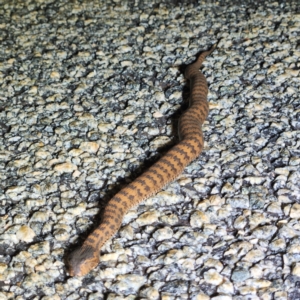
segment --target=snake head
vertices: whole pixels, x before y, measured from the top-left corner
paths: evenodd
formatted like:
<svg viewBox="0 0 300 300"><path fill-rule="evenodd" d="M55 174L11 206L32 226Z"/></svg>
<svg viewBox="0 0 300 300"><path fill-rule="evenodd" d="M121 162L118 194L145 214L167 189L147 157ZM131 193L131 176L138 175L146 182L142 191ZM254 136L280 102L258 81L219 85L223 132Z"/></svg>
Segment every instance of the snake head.
<svg viewBox="0 0 300 300"><path fill-rule="evenodd" d="M99 255L98 251L94 247L83 245L83 246L77 249L69 255L67 262L67 266L68 272L71 276L84 276L88 273L99 264Z"/></svg>

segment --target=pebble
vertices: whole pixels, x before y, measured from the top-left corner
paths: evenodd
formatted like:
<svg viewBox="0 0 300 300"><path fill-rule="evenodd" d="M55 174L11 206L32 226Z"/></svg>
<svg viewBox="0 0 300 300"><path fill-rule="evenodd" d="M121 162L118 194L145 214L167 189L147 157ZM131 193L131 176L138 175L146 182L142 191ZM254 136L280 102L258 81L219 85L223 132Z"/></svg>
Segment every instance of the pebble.
<svg viewBox="0 0 300 300"><path fill-rule="evenodd" d="M267 280L251 279L247 279L249 280L246 280L245 284L249 286L252 286L260 289L264 288L268 288L272 284L271 281Z"/></svg>
<svg viewBox="0 0 300 300"><path fill-rule="evenodd" d="M193 300L210 300L210 297L208 295L201 293L200 293L194 297Z"/></svg>
<svg viewBox="0 0 300 300"><path fill-rule="evenodd" d="M265 257L265 253L261 250L257 249L252 249L254 250L249 251L246 256L245 256L243 260L245 260L245 261L253 263L261 260Z"/></svg>
<svg viewBox="0 0 300 300"><path fill-rule="evenodd" d="M235 268L232 274L231 279L235 282L243 282L249 278L250 276L250 272L246 269L238 267L239 268Z"/></svg>
<svg viewBox="0 0 300 300"><path fill-rule="evenodd" d="M270 249L273 251L277 252L284 251L286 248L286 243L284 239L277 239L273 241L270 244Z"/></svg>
<svg viewBox="0 0 300 300"><path fill-rule="evenodd" d="M278 203L271 203L268 207L268 209L267 207L268 212L272 213L281 214L283 213L281 207L282 206Z"/></svg>
<svg viewBox="0 0 300 300"><path fill-rule="evenodd" d="M49 254L50 252L50 245L48 241L43 242L37 243L29 247L28 251L29 253L33 253L34 255Z"/></svg>
<svg viewBox="0 0 300 300"><path fill-rule="evenodd" d="M229 282L230 281L226 281L224 282L218 287L217 292L221 294L230 295L234 294L234 288L233 283Z"/></svg>
<svg viewBox="0 0 300 300"><path fill-rule="evenodd" d="M35 212L32 216L30 220L32 222L40 222L44 223L48 221L49 219L49 212L44 212L40 211L42 212Z"/></svg>
<svg viewBox="0 0 300 300"><path fill-rule="evenodd" d="M257 238L264 239L268 239L272 237L273 235L277 230L276 226L270 225L267 225L260 227L253 230L253 235Z"/></svg>
<svg viewBox="0 0 300 300"><path fill-rule="evenodd" d="M156 241L162 241L167 239L167 240L172 238L173 234L173 230L171 228L167 227L159 229L158 230L154 232L153 237Z"/></svg>
<svg viewBox="0 0 300 300"><path fill-rule="evenodd" d="M29 226L25 225L24 225L20 227L16 234L17 238L22 241L29 243L32 242L35 237L36 236L34 232Z"/></svg>
<svg viewBox="0 0 300 300"><path fill-rule="evenodd" d="M293 218L299 219L300 217L300 204L296 203L292 205L290 212L290 217Z"/></svg>
<svg viewBox="0 0 300 300"><path fill-rule="evenodd" d="M126 295L130 294L134 292L137 292L140 288L145 282L145 278L141 276L132 274L133 275L119 275L118 274L116 283L111 286L111 289L116 292L120 293L124 293Z"/></svg>
<svg viewBox="0 0 300 300"><path fill-rule="evenodd" d="M147 298L145 299L149 299L158 300L159 299L159 295L160 295L158 290L152 287L145 287L147 288L143 288L140 293L141 296Z"/></svg>
<svg viewBox="0 0 300 300"><path fill-rule="evenodd" d="M210 218L206 214L201 211L195 211L191 216L190 221L190 225L193 227L203 227L201 226L205 223L209 223L210 222Z"/></svg>
<svg viewBox="0 0 300 300"><path fill-rule="evenodd" d="M97 153L98 149L99 149L99 145L95 142L82 142L80 145L80 149L87 152L92 153Z"/></svg>
<svg viewBox="0 0 300 300"><path fill-rule="evenodd" d="M274 293L274 298L277 300L283 300L288 299L288 293L285 291L278 291Z"/></svg>
<svg viewBox="0 0 300 300"><path fill-rule="evenodd" d="M65 163L58 164L54 167L54 171L56 171L60 173L70 173L76 170L77 168L78 167L73 164L69 162L67 162Z"/></svg>
<svg viewBox="0 0 300 300"><path fill-rule="evenodd" d="M154 211L149 211L151 212L142 213L144 214L140 215L136 221L139 226L143 226L154 223L158 221L158 216L159 216L158 212Z"/></svg>
<svg viewBox="0 0 300 300"><path fill-rule="evenodd" d="M299 277L300 275L300 264L298 263L296 263L293 268L292 270L292 274Z"/></svg>
<svg viewBox="0 0 300 300"><path fill-rule="evenodd" d="M203 274L204 280L208 283L214 285L219 285L221 284L223 280L223 276L222 276L215 270L211 269L209 270Z"/></svg>

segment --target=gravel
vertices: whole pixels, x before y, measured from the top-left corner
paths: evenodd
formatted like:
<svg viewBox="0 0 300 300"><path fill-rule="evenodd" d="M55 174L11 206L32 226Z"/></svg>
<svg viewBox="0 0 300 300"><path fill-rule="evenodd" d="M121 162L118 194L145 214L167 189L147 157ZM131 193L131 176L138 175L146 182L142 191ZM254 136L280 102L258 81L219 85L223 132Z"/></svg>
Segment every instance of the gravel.
<svg viewBox="0 0 300 300"><path fill-rule="evenodd" d="M191 1L99 1L62 1L44 0L25 2L19 1L0 3L0 274L0 299L40 299L44 300L75 299L190 299L194 300L285 299L300 299L298 284L300 276L300 122L299 100L300 82L299 59L300 10L297 1L245 1L241 4L234 1L216 3ZM85 277L72 278L67 275L64 262L69 252L80 243L99 221L99 215L110 197L135 178L177 141L177 121L185 106L188 90L181 66L192 62L198 52L207 49L219 39L218 49L204 62L203 70L209 85L210 114L204 124L205 148L201 156L188 166L178 179L128 213L119 232L102 248L99 266Z"/></svg>

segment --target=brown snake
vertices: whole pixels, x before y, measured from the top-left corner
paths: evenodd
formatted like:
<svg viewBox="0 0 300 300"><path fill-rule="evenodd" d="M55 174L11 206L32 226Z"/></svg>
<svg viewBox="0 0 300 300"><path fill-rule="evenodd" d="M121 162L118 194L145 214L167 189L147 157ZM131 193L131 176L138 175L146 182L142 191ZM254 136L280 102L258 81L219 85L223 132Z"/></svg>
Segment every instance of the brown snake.
<svg viewBox="0 0 300 300"><path fill-rule="evenodd" d="M123 217L128 211L131 208L160 190L167 184L175 179L189 163L199 156L203 148L204 141L201 127L208 114L209 108L207 100L208 89L206 79L199 69L207 55L208 55L215 49L217 44L214 44L211 49L202 53L195 62L187 66L185 72L185 76L190 82L190 106L186 112L182 115L179 121L179 136L181 141L167 152L163 157L140 176L114 196L108 203L104 211L103 220L99 226L90 234L81 247L72 252L67 260L68 271L71 276L84 276L99 264L99 252L104 243L112 237L117 232L121 225Z"/></svg>

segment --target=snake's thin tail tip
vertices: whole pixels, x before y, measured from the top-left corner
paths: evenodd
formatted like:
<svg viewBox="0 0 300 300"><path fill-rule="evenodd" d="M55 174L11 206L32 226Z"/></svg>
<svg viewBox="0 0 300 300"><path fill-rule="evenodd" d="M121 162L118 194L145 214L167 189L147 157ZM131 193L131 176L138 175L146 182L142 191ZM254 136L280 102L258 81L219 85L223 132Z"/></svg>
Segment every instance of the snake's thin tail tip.
<svg viewBox="0 0 300 300"><path fill-rule="evenodd" d="M219 44L222 39L223 38L219 38L216 43L212 45L212 46L209 50L209 54L210 54L217 48Z"/></svg>
<svg viewBox="0 0 300 300"><path fill-rule="evenodd" d="M210 49L201 53L198 57L195 63L194 63L197 68L201 68L200 67L207 56L209 56L217 47L219 43L219 41L222 39L219 39L216 43L212 45Z"/></svg>

